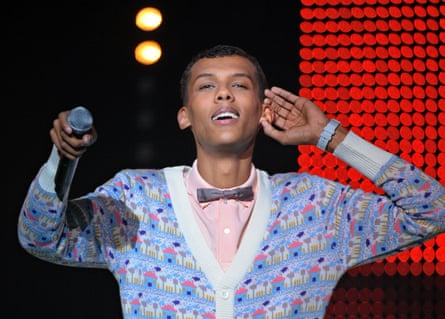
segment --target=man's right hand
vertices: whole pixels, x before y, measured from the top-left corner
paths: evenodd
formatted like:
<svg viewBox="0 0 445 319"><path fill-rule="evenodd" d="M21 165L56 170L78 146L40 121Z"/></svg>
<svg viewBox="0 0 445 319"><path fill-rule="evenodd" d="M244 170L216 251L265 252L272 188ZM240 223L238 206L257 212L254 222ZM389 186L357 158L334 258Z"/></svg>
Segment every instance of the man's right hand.
<svg viewBox="0 0 445 319"><path fill-rule="evenodd" d="M94 126L88 131L80 137L74 134L72 129L69 124L67 119L69 114L72 110L68 110L59 113L58 117L53 121L53 126L50 131L50 137L52 141L58 149L60 155L72 160L82 155L87 149L87 148L95 143L97 139L97 134L96 130Z"/></svg>

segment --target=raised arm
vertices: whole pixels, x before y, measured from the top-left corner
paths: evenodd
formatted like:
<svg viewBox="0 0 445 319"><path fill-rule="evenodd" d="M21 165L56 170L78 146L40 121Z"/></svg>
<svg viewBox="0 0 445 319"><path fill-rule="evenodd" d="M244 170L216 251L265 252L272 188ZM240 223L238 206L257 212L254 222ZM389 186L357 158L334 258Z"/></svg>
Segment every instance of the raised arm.
<svg viewBox="0 0 445 319"><path fill-rule="evenodd" d="M300 97L290 92L278 87L273 87L265 91L266 98L264 102L267 105L273 110L273 119L272 123L264 121L262 122L264 133L284 145L317 145L323 130L330 120L319 107L307 98ZM347 134L347 130L339 125L335 130L331 140L327 144L327 150L332 152L343 140Z"/></svg>

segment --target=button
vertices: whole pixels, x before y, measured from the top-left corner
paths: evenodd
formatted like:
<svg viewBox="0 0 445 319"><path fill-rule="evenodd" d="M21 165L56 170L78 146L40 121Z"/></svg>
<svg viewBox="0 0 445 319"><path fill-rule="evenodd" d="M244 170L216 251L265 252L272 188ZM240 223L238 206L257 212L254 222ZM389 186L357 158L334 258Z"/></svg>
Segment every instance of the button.
<svg viewBox="0 0 445 319"><path fill-rule="evenodd" d="M229 234L231 232L230 228L224 228L223 232L226 234Z"/></svg>
<svg viewBox="0 0 445 319"><path fill-rule="evenodd" d="M221 293L221 297L224 299L228 299L230 294L228 290L222 290Z"/></svg>

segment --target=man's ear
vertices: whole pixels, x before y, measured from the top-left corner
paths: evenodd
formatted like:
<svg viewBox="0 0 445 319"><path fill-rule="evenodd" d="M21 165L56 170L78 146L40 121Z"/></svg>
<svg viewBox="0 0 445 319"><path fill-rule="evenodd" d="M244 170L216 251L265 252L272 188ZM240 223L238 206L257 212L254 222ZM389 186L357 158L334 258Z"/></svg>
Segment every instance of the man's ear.
<svg viewBox="0 0 445 319"><path fill-rule="evenodd" d="M180 129L183 130L191 126L191 124L188 117L188 111L187 107L183 106L178 110L177 117L177 121Z"/></svg>
<svg viewBox="0 0 445 319"><path fill-rule="evenodd" d="M263 113L261 119L260 117L260 122L264 120L271 124L274 122L275 116L274 112L270 105L263 104L262 109L263 107Z"/></svg>

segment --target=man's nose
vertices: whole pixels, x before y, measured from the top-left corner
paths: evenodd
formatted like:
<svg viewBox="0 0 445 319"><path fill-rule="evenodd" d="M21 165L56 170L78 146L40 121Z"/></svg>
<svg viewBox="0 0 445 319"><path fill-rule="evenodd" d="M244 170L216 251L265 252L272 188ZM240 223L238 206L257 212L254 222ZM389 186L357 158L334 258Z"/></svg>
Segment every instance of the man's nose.
<svg viewBox="0 0 445 319"><path fill-rule="evenodd" d="M226 100L230 100L232 99L232 95L229 91L225 90L221 90L223 91L218 92L217 96L217 100L220 101Z"/></svg>

